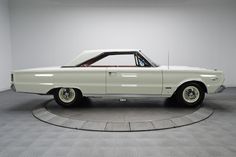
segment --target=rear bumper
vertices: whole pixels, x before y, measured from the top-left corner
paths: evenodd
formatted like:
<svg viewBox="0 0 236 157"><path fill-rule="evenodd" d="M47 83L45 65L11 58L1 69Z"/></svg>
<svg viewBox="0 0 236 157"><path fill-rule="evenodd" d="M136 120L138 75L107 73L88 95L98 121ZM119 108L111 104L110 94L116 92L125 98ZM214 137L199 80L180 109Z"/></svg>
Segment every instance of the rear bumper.
<svg viewBox="0 0 236 157"><path fill-rule="evenodd" d="M16 92L16 89L14 84L11 84L11 89Z"/></svg>
<svg viewBox="0 0 236 157"><path fill-rule="evenodd" d="M215 93L220 93L222 92L227 88L223 85L221 85L220 87L216 89Z"/></svg>

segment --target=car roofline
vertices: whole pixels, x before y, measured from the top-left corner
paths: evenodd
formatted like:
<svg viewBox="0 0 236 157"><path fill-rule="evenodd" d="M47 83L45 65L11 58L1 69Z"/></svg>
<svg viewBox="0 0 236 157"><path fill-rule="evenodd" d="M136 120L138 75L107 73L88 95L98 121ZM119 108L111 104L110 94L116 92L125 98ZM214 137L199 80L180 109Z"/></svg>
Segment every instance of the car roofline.
<svg viewBox="0 0 236 157"><path fill-rule="evenodd" d="M120 54L120 53L135 52L141 52L141 50L137 49L108 49L104 50L100 49L102 50L86 50L81 53L73 60L64 66L76 66L81 64L85 62L102 54L111 52L115 54L115 53Z"/></svg>

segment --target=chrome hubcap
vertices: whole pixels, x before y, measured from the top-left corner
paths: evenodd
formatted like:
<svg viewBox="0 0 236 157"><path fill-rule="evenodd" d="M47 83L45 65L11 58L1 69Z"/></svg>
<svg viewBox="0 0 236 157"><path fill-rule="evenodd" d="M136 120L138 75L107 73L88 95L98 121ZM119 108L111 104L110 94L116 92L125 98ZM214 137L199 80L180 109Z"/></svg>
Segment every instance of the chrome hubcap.
<svg viewBox="0 0 236 157"><path fill-rule="evenodd" d="M183 98L186 102L190 103L194 103L195 102L199 99L200 95L200 93L198 89L199 88L197 88L194 86L189 86L185 88L183 92Z"/></svg>
<svg viewBox="0 0 236 157"><path fill-rule="evenodd" d="M71 88L61 88L59 91L59 97L61 100L62 101L66 103L68 103L72 102L75 98L75 90Z"/></svg>

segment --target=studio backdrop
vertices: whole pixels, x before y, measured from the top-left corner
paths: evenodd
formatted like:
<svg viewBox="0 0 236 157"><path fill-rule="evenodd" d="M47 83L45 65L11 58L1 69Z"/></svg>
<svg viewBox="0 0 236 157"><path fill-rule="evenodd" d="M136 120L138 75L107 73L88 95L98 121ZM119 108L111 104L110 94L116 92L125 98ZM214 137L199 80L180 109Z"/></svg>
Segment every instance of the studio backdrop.
<svg viewBox="0 0 236 157"><path fill-rule="evenodd" d="M90 49L131 48L137 48L142 49L143 53L150 57L158 64L167 64L167 54L170 53L170 65L181 65L203 67L223 70L226 75L226 85L231 86L236 86L236 72L233 70L236 65L236 47L235 43L236 39L236 1L232 0L200 0L196 1L192 0L147 0L145 1L137 0L49 0L10 0L9 9L10 7L11 41L12 45L13 69L29 68L33 67L52 66L64 65L76 56L83 50Z"/></svg>

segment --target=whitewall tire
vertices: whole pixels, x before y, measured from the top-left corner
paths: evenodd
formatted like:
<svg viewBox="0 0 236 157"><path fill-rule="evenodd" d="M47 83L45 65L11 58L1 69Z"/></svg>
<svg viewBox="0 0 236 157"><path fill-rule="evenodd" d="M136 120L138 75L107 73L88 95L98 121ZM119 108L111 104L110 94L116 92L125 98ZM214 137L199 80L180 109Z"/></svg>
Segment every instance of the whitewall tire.
<svg viewBox="0 0 236 157"><path fill-rule="evenodd" d="M70 88L60 88L56 90L55 90L54 94L54 98L56 102L60 105L64 107L71 107L77 105L75 104L79 104L82 99L82 94L78 89Z"/></svg>
<svg viewBox="0 0 236 157"><path fill-rule="evenodd" d="M203 101L205 96L205 93L203 89L199 84L195 83L187 83L183 85L177 90L177 100L180 105L183 105L191 107L197 106L201 104L202 104Z"/></svg>

